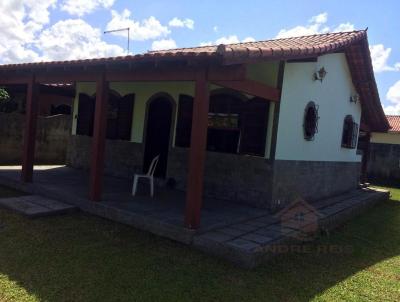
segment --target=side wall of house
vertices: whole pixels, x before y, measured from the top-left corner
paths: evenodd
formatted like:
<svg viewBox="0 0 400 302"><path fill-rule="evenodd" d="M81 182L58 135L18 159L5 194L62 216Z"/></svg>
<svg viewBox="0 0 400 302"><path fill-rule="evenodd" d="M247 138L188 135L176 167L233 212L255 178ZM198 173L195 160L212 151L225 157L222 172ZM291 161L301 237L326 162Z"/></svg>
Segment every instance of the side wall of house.
<svg viewBox="0 0 400 302"><path fill-rule="evenodd" d="M357 187L360 171L360 165L361 157L356 154L356 149L348 149L341 146L344 118L348 115L352 115L356 123L360 124L361 112L360 104L350 102L350 97L357 93L353 86L345 55L341 53L320 56L316 62L308 62L286 63L284 74L276 148L276 160L274 164L274 183L273 206L279 207L297 197L302 197L309 201L341 193ZM304 140L303 123L306 106L312 100L318 107L318 130L313 140ZM313 80L313 74L324 66L327 73L322 82Z"/></svg>
<svg viewBox="0 0 400 302"><path fill-rule="evenodd" d="M400 181L400 133L372 133L368 163L367 172L369 178L390 181Z"/></svg>
<svg viewBox="0 0 400 302"><path fill-rule="evenodd" d="M107 140L106 145L106 152L105 173L111 175L132 178L135 173L142 172L142 167L144 155L144 148L147 102L154 95L158 93L167 93L174 101L176 109L174 113L172 139L168 158L167 177L175 179L177 188L182 190L186 189L187 175L188 149L174 146L177 114L179 109L179 94L194 96L194 82L140 82L126 83L110 83L110 88L123 96L131 93L135 93L135 98L131 137L130 141ZM246 203L256 206L266 207L270 200L272 175L271 164L268 159L270 153L271 143L273 105L270 106L265 153L265 157L260 157L212 152L207 152L205 179L205 190L206 196L230 200L234 202ZM91 96L95 94L95 83L76 83L77 94L74 103L73 124L68 153L68 165L78 168L89 169L92 137L75 135L76 131L80 93L85 93ZM248 74L249 78L258 80L272 86L276 86L278 65L275 61L259 65L250 65ZM222 88L211 84L210 88L212 92Z"/></svg>

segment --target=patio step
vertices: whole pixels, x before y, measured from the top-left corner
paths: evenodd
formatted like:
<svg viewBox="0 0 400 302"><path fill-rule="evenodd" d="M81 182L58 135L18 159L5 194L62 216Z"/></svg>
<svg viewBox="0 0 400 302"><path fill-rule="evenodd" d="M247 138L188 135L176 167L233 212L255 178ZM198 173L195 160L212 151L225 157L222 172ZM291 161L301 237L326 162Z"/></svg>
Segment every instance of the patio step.
<svg viewBox="0 0 400 302"><path fill-rule="evenodd" d="M8 198L0 198L0 206L17 212L31 218L35 218L47 216L52 216L70 213L77 211L79 209L75 206L71 205L58 201L51 199L38 195L26 195L28 196L23 196Z"/></svg>

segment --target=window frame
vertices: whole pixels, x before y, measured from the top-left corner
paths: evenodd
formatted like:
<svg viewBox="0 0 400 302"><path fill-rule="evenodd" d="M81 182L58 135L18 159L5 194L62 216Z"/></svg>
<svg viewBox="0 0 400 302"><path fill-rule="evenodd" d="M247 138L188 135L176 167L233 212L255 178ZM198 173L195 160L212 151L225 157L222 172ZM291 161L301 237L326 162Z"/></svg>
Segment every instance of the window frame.
<svg viewBox="0 0 400 302"><path fill-rule="evenodd" d="M304 111L303 124L303 135L305 140L308 141L313 141L315 138L315 136L318 132L318 125L320 117L319 116L319 106L314 103L316 102L310 101L306 106ZM314 120L312 124L313 125L310 125L311 123L308 119L310 113L314 113Z"/></svg>
<svg viewBox="0 0 400 302"><path fill-rule="evenodd" d="M351 115L346 115L345 119L344 117L342 136L341 146L342 148L351 149L356 149L357 145L358 138L359 126L354 120L353 116Z"/></svg>
<svg viewBox="0 0 400 302"><path fill-rule="evenodd" d="M228 118L233 117L237 123L235 127L228 127L208 126L208 132L221 132L225 131L228 135L227 142L232 139L233 132L238 132L238 141L235 150L231 147L231 152L227 152L219 150L212 150L208 147L209 143L210 135L208 136L207 145L207 151L241 155L247 155L261 157L265 157L265 153L268 130L268 121L270 113L270 101L256 97L249 99L243 96L224 91L212 94L210 97L210 107L208 113L209 123L212 118ZM194 98L188 95L180 94L179 99L176 127L175 146L183 148L189 148L190 146L192 119L193 117L193 106ZM261 106L264 114L260 114L257 118L260 118L259 126L255 127L254 123L245 121L255 115L254 110L260 109L260 103L266 103ZM251 135L255 129L263 133L258 135L259 142L255 144L248 144L248 137L246 137L246 131L251 138ZM222 99L221 104L216 104L215 101L219 95ZM237 103L229 104L228 98L236 99ZM261 115L263 119L261 123Z"/></svg>

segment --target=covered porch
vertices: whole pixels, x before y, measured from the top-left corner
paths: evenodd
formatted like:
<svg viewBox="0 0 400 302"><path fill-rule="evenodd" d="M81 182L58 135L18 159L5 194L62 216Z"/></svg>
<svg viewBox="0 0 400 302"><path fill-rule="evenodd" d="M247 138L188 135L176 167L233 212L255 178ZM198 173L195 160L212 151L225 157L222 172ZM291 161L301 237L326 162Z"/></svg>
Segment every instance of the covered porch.
<svg viewBox="0 0 400 302"><path fill-rule="evenodd" d="M185 192L157 186L154 198L149 197L145 187L136 197L131 196L132 183L130 179L105 176L103 187L102 201L94 203L89 201L87 189L89 185L89 177L88 172L63 166L34 166L33 174L35 183L25 183L20 181L22 166L0 166L0 184L7 185L29 193L38 194L75 205L87 212L109 219L136 227L181 242L190 243L194 235L261 217L269 216L268 211L215 199L204 198L202 209L202 219L198 229L192 230L184 227L182 216L185 210L186 198Z"/></svg>
<svg viewBox="0 0 400 302"><path fill-rule="evenodd" d="M142 204L138 203L136 211L148 211L148 221L143 223L150 224L150 218L161 211L171 225L183 225L189 230L214 226L225 214L230 215L232 205L214 201L208 203L203 193L210 97L210 86L214 85L257 97L269 102L279 102L280 89L253 79L245 63L226 64L219 60L219 55L210 58L208 53L194 56L176 56L172 59L168 57L165 62L160 58L150 60L151 55L96 60L5 66L0 70L0 85L25 84L27 88L26 113L26 125L21 169L6 170L14 181L19 178L27 188L31 182L36 183L32 188L49 191L53 193L65 194L76 202L82 203L81 208L107 212L111 206L118 209L133 208L137 205L118 204L114 201L129 200L130 184L125 180L116 181L112 178L106 177L104 173L106 148L108 99L111 83L120 82L190 82L194 84L193 117L192 115L190 146L187 153L187 182L185 188L185 193L171 192L154 200L146 200L144 209ZM40 92L38 88L41 83L53 83L57 84L69 82L88 82L95 83L95 110L93 120L93 132L90 149L89 175L64 168L53 168L59 172L53 175L52 170L34 170L36 127ZM280 65L275 75L279 78L284 66ZM207 217L207 204L214 208ZM167 207L163 199L173 200ZM239 208L233 212L247 211ZM99 206L90 202L101 202ZM112 210L106 215L114 215ZM203 222L199 221L204 213ZM235 219L239 216L234 214ZM260 210L253 210L262 213Z"/></svg>

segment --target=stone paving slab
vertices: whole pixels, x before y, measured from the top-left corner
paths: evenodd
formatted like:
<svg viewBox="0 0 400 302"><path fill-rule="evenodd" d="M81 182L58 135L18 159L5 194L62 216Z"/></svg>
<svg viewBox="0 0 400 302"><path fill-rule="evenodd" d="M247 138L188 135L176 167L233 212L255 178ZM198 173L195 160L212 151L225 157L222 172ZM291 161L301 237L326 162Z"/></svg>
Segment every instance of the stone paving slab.
<svg viewBox="0 0 400 302"><path fill-rule="evenodd" d="M47 198L37 195L28 195L26 196L15 197L9 198L0 198L0 205L8 209L15 211L31 218L35 218L39 217L48 216L58 215L73 212L77 210L77 206L70 205L62 202Z"/></svg>
<svg viewBox="0 0 400 302"><path fill-rule="evenodd" d="M274 245L294 242L299 243L297 235L304 231L286 227L276 220L271 218L271 214L264 217L260 217L244 222L201 234L194 237L193 241L193 245L200 250L216 255L231 261L243 267L251 268L257 265L264 259L269 258L272 254L270 252ZM318 211L318 228L321 230L332 229L344 223L352 217L369 207L381 201L388 199L389 193L386 191L365 190L355 192L332 198L330 203L326 200L320 203L321 207Z"/></svg>

